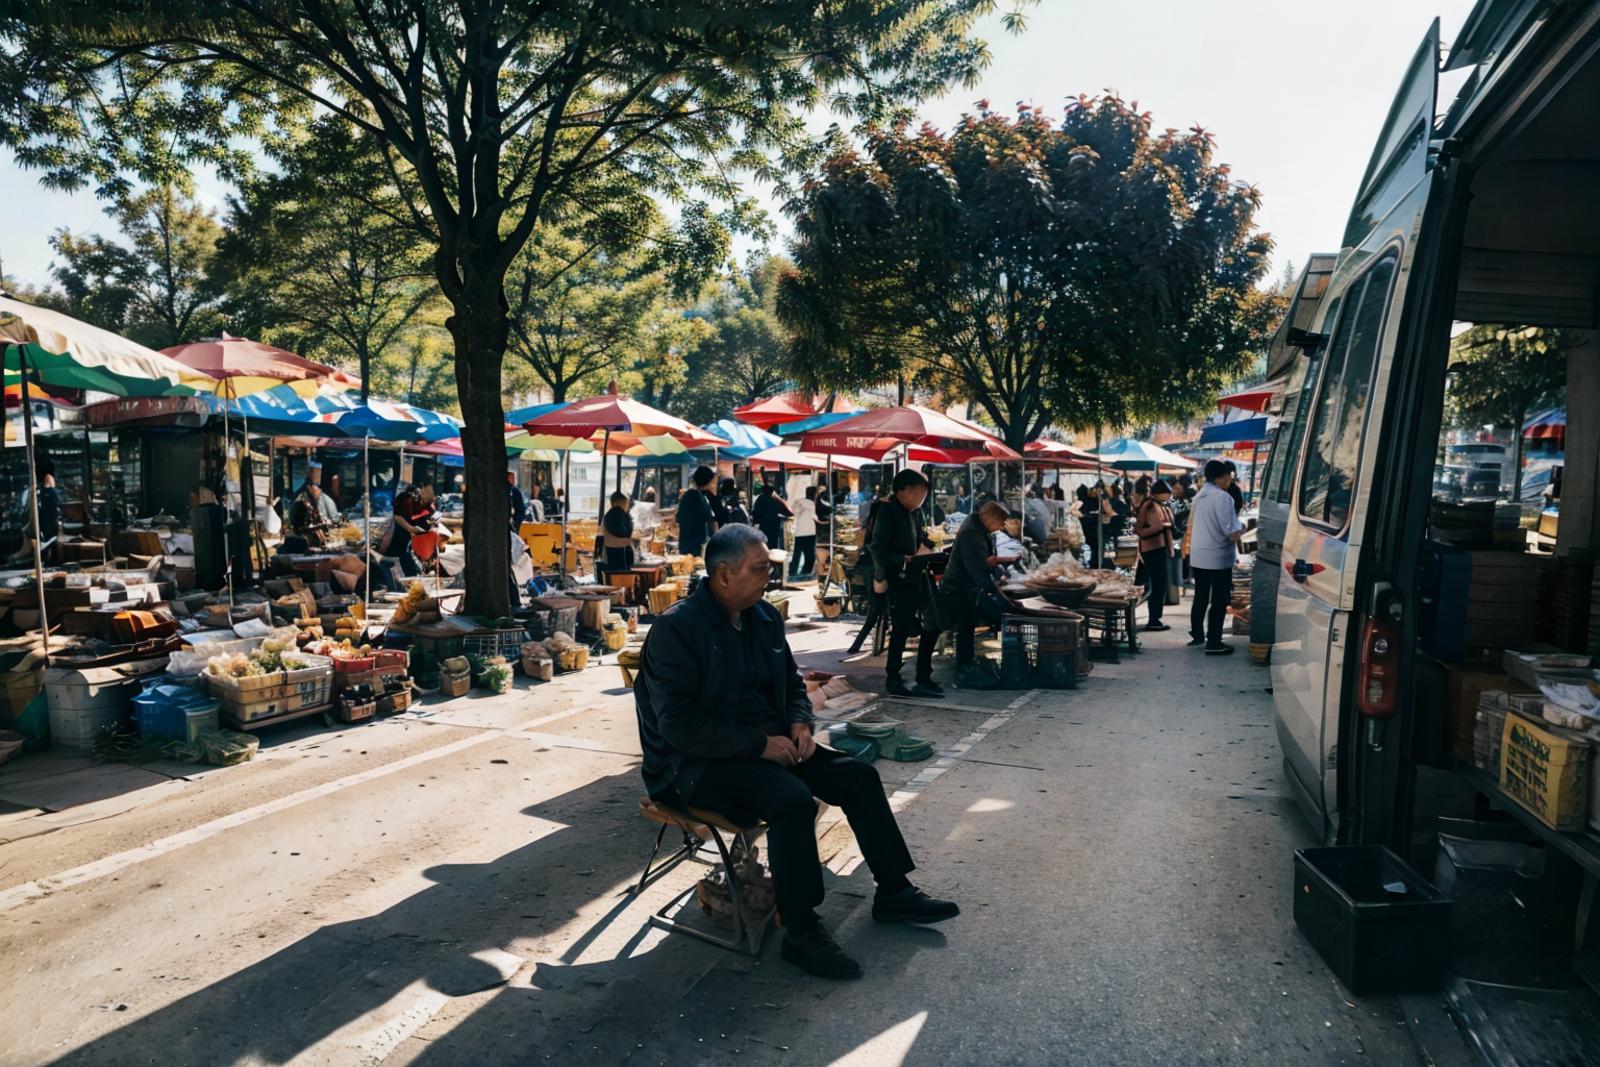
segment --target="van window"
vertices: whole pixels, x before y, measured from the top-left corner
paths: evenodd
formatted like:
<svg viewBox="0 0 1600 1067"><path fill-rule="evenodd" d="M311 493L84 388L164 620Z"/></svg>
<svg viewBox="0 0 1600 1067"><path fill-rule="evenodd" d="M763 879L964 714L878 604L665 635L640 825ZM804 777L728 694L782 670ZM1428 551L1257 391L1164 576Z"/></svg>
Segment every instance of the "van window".
<svg viewBox="0 0 1600 1067"><path fill-rule="evenodd" d="M1351 286L1324 361L1321 389L1307 433L1307 453L1299 491L1299 512L1304 518L1335 531L1343 531L1347 526L1355 492L1365 415L1398 255L1393 251L1378 261Z"/></svg>
<svg viewBox="0 0 1600 1067"><path fill-rule="evenodd" d="M1299 467L1311 402L1316 393L1325 354L1321 349L1309 353L1307 366L1300 390L1286 399L1283 415L1274 447L1265 494L1267 499L1286 506L1290 503L1294 482L1294 473ZM1336 297L1328 309L1327 322L1336 323L1340 301ZM1327 278L1325 274L1322 282L1325 289Z"/></svg>

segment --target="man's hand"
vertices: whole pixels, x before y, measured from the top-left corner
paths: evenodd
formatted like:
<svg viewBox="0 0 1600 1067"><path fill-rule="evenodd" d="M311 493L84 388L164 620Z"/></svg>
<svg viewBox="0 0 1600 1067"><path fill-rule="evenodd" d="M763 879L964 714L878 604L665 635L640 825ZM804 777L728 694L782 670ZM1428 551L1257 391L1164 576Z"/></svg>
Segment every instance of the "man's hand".
<svg viewBox="0 0 1600 1067"><path fill-rule="evenodd" d="M813 756L817 747L814 740L811 726L804 723L794 723L790 729L790 736L796 749L799 762L804 762Z"/></svg>
<svg viewBox="0 0 1600 1067"><path fill-rule="evenodd" d="M794 766L800 759L799 752L794 742L786 737L768 735L762 758L779 764L783 766Z"/></svg>

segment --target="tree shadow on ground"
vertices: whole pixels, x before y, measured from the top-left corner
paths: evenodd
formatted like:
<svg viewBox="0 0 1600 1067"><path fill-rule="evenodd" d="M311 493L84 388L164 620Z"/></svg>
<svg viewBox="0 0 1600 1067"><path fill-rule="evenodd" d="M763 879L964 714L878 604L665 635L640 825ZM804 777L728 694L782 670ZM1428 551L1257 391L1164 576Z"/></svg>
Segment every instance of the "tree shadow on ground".
<svg viewBox="0 0 1600 1067"><path fill-rule="evenodd" d="M701 868L691 863L640 899L613 888L637 878L657 827L623 818L640 793L635 771L603 778L526 809L525 814L565 825L488 863L438 866L423 872L434 884L376 915L323 927L272 955L55 1060L62 1065L286 1063L349 1026L334 1044L314 1054L331 1063L357 1049L383 1022L362 1018L386 1005L396 1012L427 989L452 999L503 986L507 974L487 954L543 937L562 936L562 951L532 958L533 971L497 992L444 1035L434 1034L412 1062L437 1067L468 1062L696 1062L722 1054L779 1053L787 1035L826 1016L828 998L846 987L812 980L778 958L779 932L769 936L761 959L753 960L688 939L651 933L647 914ZM871 892L870 876L862 869L848 879L833 878L823 917L836 930L848 923L876 984L887 982L944 941L936 931L879 928L862 921ZM614 906L572 938L563 930L593 899L584 889L615 895ZM627 941L611 960L575 963L604 935L628 931ZM855 1047L865 1035L841 1034L835 1050L815 1050L823 1063ZM885 1003L885 1026L893 1025L894 1007Z"/></svg>

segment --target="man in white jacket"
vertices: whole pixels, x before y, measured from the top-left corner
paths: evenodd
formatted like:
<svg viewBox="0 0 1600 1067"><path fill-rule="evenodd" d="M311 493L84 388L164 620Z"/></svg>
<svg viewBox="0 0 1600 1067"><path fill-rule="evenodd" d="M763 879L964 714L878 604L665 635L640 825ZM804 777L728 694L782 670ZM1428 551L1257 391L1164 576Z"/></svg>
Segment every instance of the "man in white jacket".
<svg viewBox="0 0 1600 1067"><path fill-rule="evenodd" d="M1233 476L1225 462L1211 459L1204 470L1206 483L1193 500L1189 520L1190 558L1196 589L1191 614L1191 647L1204 646L1207 655L1230 655L1235 650L1222 642L1223 626L1232 591L1232 568L1243 529L1233 499L1228 492Z"/></svg>

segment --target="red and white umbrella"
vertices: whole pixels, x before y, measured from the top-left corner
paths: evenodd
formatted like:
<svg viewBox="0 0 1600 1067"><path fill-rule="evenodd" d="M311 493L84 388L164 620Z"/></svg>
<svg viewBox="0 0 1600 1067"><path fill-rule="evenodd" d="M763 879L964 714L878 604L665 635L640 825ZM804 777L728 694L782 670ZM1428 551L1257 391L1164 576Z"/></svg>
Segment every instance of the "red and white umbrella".
<svg viewBox="0 0 1600 1067"><path fill-rule="evenodd" d="M1018 459L1023 458L998 438L976 426L918 405L902 405L871 410L804 434L800 446L803 452L858 456L877 460L901 444L933 449L941 458L929 461L964 463L972 459Z"/></svg>

